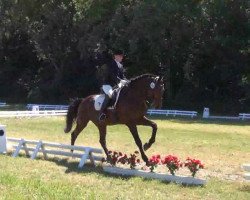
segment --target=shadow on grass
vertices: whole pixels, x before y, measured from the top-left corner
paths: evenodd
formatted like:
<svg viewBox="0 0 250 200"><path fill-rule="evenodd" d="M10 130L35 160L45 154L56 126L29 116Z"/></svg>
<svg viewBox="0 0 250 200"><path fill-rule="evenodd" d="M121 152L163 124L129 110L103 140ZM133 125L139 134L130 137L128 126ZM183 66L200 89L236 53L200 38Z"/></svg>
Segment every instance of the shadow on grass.
<svg viewBox="0 0 250 200"><path fill-rule="evenodd" d="M91 163L86 163L83 168L79 169L78 166L79 162L77 161L72 161L72 159L69 160L69 158L62 159L54 158L49 158L45 161L53 162L57 164L58 166L62 166L66 168L66 169L65 173L68 174L73 173L71 172L82 174L91 174L95 173L104 177L115 178L126 180L128 180L134 177L138 177L136 176L134 176L120 175L108 173L104 171L103 170L101 165L97 165L95 168ZM140 177L143 181L148 182L152 182L150 181L155 180L165 184L174 184L178 185L182 187L187 187L191 188L195 187L195 188L199 187L203 187L205 186L197 185L179 184L167 181L165 181L154 179L152 179ZM39 158L41 157L37 158L43 160L43 158Z"/></svg>
<svg viewBox="0 0 250 200"><path fill-rule="evenodd" d="M189 118L184 118L178 117L172 118L174 117L152 116L147 116L149 119L154 120L167 120L173 122L179 123L196 124L209 124L224 125L228 125L245 126L250 126L250 120L243 121L241 120L231 120L213 119L204 119L197 117L199 118L193 118L195 119Z"/></svg>
<svg viewBox="0 0 250 200"><path fill-rule="evenodd" d="M250 184L246 185L244 185L238 188L239 191L246 192L250 193Z"/></svg>

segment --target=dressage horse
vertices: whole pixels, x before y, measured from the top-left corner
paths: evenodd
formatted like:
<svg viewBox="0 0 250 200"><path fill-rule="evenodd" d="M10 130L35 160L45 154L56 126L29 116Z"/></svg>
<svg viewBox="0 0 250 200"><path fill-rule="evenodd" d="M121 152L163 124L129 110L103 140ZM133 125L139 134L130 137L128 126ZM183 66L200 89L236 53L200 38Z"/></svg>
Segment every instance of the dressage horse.
<svg viewBox="0 0 250 200"><path fill-rule="evenodd" d="M106 114L107 118L103 121L98 121L99 115L99 111L96 110L94 106L95 100L97 95L92 95L87 97L83 99L77 99L70 104L72 105L69 106L66 118L66 127L64 130L65 133L69 133L72 128L73 123L76 122L76 127L71 134L71 145L74 145L75 141L80 133L87 125L90 120L96 125L99 130L100 137L99 141L107 156L109 159L108 151L106 144L106 130L108 125L125 124L129 129L132 134L136 144L140 150L141 156L144 161L148 165L149 163L148 158L145 154L144 150L148 150L155 141L156 134L157 130L157 124L145 117L148 107L148 102L152 102L152 103L155 108L160 108L162 104L162 96L164 91L164 87L163 78L161 77L149 74L145 74L132 79L131 79L128 84L121 89L120 93L119 98L114 109L107 109ZM152 133L151 137L147 143L143 146L137 130L137 125L152 126Z"/></svg>

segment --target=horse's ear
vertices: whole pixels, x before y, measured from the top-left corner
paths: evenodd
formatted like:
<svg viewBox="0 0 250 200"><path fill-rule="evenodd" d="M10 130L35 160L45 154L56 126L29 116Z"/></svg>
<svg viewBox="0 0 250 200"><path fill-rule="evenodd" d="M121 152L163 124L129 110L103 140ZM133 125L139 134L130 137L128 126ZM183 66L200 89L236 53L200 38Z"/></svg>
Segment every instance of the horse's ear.
<svg viewBox="0 0 250 200"><path fill-rule="evenodd" d="M154 82L158 82L159 78L159 76L158 76L154 78Z"/></svg>
<svg viewBox="0 0 250 200"><path fill-rule="evenodd" d="M166 76L162 75L161 75L159 79L160 81L164 81L166 78Z"/></svg>

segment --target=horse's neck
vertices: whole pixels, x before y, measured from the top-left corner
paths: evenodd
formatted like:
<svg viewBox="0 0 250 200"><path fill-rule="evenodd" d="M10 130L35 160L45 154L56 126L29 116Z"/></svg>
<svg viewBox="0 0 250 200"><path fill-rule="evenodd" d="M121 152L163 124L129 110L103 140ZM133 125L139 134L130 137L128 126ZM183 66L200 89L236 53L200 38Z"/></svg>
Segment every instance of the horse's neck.
<svg viewBox="0 0 250 200"><path fill-rule="evenodd" d="M145 86L146 85L141 84L137 84L130 88L128 88L129 90L127 95L125 95L129 98L133 98L134 100L135 101L139 103L144 103L147 99L147 94L145 88L144 90Z"/></svg>

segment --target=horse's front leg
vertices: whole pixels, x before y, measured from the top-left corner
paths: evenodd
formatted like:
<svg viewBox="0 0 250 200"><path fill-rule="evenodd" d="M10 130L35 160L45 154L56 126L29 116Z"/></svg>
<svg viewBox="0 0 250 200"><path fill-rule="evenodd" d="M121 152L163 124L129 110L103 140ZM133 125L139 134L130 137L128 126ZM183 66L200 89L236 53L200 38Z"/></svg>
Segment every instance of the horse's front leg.
<svg viewBox="0 0 250 200"><path fill-rule="evenodd" d="M129 129L132 134L136 144L138 147L140 151L142 159L144 160L145 163L146 161L146 165L149 165L148 157L146 156L142 146L142 143L138 133L137 128L135 124L127 124L127 125Z"/></svg>
<svg viewBox="0 0 250 200"><path fill-rule="evenodd" d="M147 143L145 143L143 147L145 151L148 150L155 141L157 129L157 124L150 120L144 116L138 124L138 125L151 126L152 128L152 133L151 137Z"/></svg>

